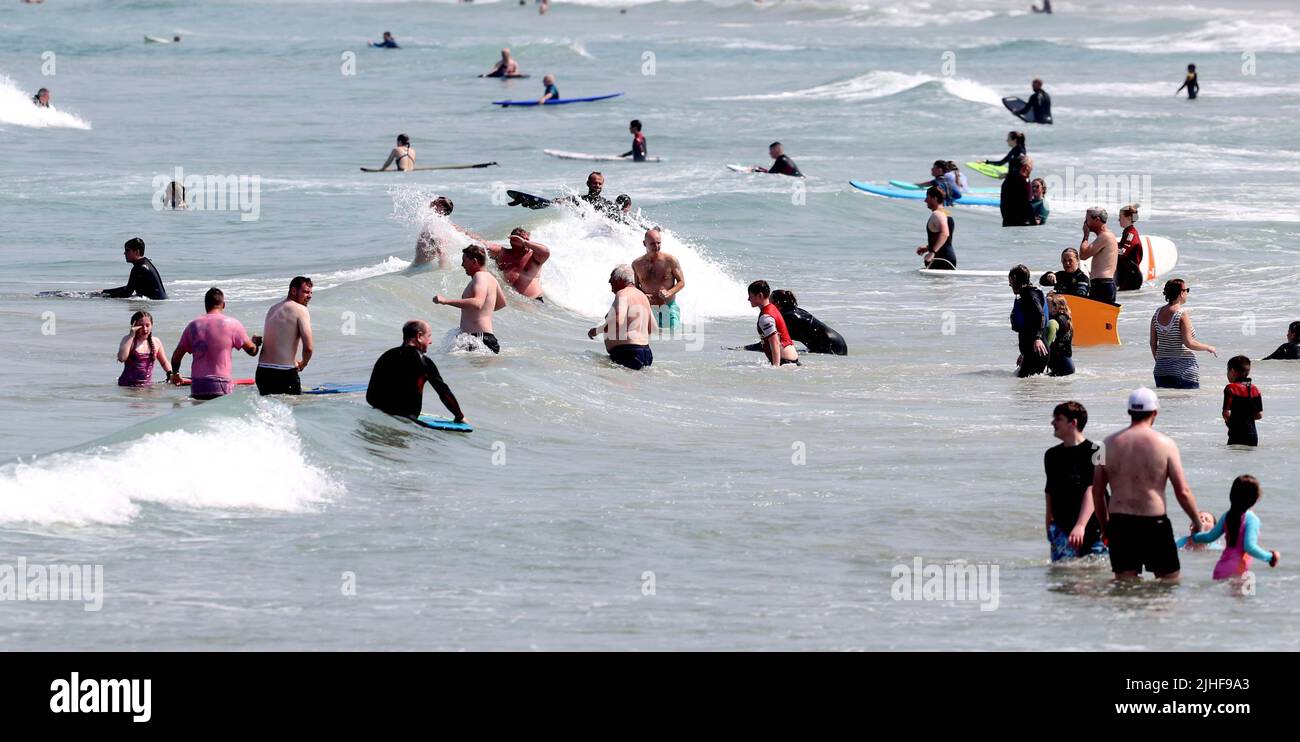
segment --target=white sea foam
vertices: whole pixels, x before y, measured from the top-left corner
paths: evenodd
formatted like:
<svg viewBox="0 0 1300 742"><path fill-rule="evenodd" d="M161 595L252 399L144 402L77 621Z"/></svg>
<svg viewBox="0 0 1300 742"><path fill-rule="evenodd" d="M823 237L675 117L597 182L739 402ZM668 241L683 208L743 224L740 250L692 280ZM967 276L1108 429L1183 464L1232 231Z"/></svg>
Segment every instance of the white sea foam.
<svg viewBox="0 0 1300 742"><path fill-rule="evenodd" d="M713 100L769 100L792 99L821 99L851 101L878 99L898 94L927 84L938 83L949 94L968 101L1001 107L1001 96L994 90L978 82L963 78L939 77L921 73L911 74L888 70L876 70L850 79L793 91L767 94L758 94L724 97Z"/></svg>
<svg viewBox="0 0 1300 742"><path fill-rule="evenodd" d="M27 92L11 79L0 73L0 125L15 125L34 128L59 127L64 128L91 129L91 125L83 119L72 113L60 110L53 106L46 108L38 107L32 103L32 92Z"/></svg>

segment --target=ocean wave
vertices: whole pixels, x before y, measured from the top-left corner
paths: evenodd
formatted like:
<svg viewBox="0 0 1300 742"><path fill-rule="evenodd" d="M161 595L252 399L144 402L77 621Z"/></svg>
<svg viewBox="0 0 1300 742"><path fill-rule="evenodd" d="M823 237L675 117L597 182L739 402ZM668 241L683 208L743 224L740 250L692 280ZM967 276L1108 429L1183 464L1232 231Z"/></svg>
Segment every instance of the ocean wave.
<svg viewBox="0 0 1300 742"><path fill-rule="evenodd" d="M0 73L0 125L15 125L33 128L72 128L90 130L92 125L73 113L60 110L56 107L42 108L33 104L31 95L8 77Z"/></svg>
<svg viewBox="0 0 1300 742"><path fill-rule="evenodd" d="M770 100L793 99L822 99L846 101L870 100L893 96L926 85L938 85L949 94L968 101L1001 107L1001 97L997 92L982 84L965 78L938 77L922 73L910 74L887 70L877 70L846 80L794 91L768 94L755 94L714 98L710 100Z"/></svg>
<svg viewBox="0 0 1300 742"><path fill-rule="evenodd" d="M1088 38L1077 42L1085 48L1106 51L1121 50L1138 53L1153 54L1231 52L1238 53L1267 51L1272 52L1300 52L1300 35L1295 27L1279 21L1266 23L1238 20L1212 20L1196 30L1151 37L1120 37Z"/></svg>
<svg viewBox="0 0 1300 742"><path fill-rule="evenodd" d="M170 299L199 299L213 285L219 286L232 301L253 301L280 298L285 294L292 276L286 275L282 277L267 278L263 277L208 279L176 279L168 282ZM376 264L311 275L315 291L327 290L348 283L403 270L409 266L409 261L394 256L390 256Z"/></svg>

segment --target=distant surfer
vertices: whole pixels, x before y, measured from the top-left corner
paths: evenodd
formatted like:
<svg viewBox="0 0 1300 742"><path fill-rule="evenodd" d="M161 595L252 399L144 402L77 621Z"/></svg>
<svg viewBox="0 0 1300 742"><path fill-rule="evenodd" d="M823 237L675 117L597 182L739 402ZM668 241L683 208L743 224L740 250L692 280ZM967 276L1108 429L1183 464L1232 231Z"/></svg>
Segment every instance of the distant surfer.
<svg viewBox="0 0 1300 742"><path fill-rule="evenodd" d="M1135 223L1138 218L1139 204L1130 204L1120 208L1119 217L1122 233L1118 243L1117 265L1115 275L1117 291L1130 291L1140 289L1145 281L1145 273L1142 267L1143 257L1143 246Z"/></svg>
<svg viewBox="0 0 1300 742"><path fill-rule="evenodd" d="M956 200L961 198L967 187L965 180L956 164L951 161L935 160L931 169L931 180L915 183L919 187L934 187L941 192L943 199L943 205L950 206Z"/></svg>
<svg viewBox="0 0 1300 742"><path fill-rule="evenodd" d="M231 372L233 350L244 350L249 356L256 356L263 338L257 336L250 337L239 321L224 314L226 305L224 294L219 288L213 287L206 292L204 299L205 315L192 321L187 325L171 358L172 373L171 378L173 384L180 385L183 381L180 373L181 361L186 353L192 354L190 397L200 400L207 400L230 394L233 388Z"/></svg>
<svg viewBox="0 0 1300 742"><path fill-rule="evenodd" d="M1083 226L1083 238L1079 247L1079 255L1082 260L1091 260L1092 272L1090 294L1091 299L1115 305L1117 288L1115 278L1118 255L1118 244L1114 234L1107 225L1108 214L1105 208L1096 206L1086 210ZM1094 233L1097 237L1090 242L1089 237Z"/></svg>
<svg viewBox="0 0 1300 742"><path fill-rule="evenodd" d="M996 161L985 159L985 164L996 166L1006 165L1009 171L1016 168L1019 160L1027 156L1026 141L1026 136L1024 132L1016 131L1009 131L1007 137L1007 143L1010 149L1004 157Z"/></svg>
<svg viewBox="0 0 1300 742"><path fill-rule="evenodd" d="M1018 166L1011 168L1002 183L999 204L1003 227L1032 226L1037 224L1033 206L1029 178L1033 169L1033 160L1027 156L1018 160Z"/></svg>
<svg viewBox="0 0 1300 742"><path fill-rule="evenodd" d="M645 294L635 286L636 277L632 266L621 264L613 269L608 280L614 299L602 323L590 329L587 334L589 338L594 339L603 333L605 346L611 361L633 370L638 370L653 365L653 354L649 344L651 335L657 330L653 312Z"/></svg>
<svg viewBox="0 0 1300 742"><path fill-rule="evenodd" d="M667 329L671 334L681 327L680 310L674 297L686 286L683 272L678 260L670 254L662 251L662 233L658 226L646 230L642 241L646 252L632 263L637 288L644 293L655 314L655 320L660 329Z"/></svg>
<svg viewBox="0 0 1300 742"><path fill-rule="evenodd" d="M1281 345L1269 355L1261 360L1300 360L1300 321L1294 321L1289 324L1287 335L1287 341Z"/></svg>
<svg viewBox="0 0 1300 742"><path fill-rule="evenodd" d="M160 274L150 260L145 257L145 243L140 237L129 239L124 245L123 252L125 260L133 265L126 285L115 288L105 289L100 292L102 296L110 298L129 298L136 295L153 300L166 300L167 296Z"/></svg>
<svg viewBox="0 0 1300 742"><path fill-rule="evenodd" d="M173 210L184 210L188 208L186 200L186 190L183 185L175 181L171 181L165 189L163 194L164 204L168 206Z"/></svg>
<svg viewBox="0 0 1300 742"><path fill-rule="evenodd" d="M633 140L631 148L628 152L621 154L620 157L631 157L634 162L644 162L646 159L646 139L642 132L642 123L638 120L632 120L629 125L629 131L633 136Z"/></svg>
<svg viewBox="0 0 1300 742"><path fill-rule="evenodd" d="M501 58L496 62L491 70L481 76L490 78L499 77L516 77L521 74L518 64L513 58L508 48L503 48L501 52Z"/></svg>
<svg viewBox="0 0 1300 742"><path fill-rule="evenodd" d="M424 387L426 382L434 388L441 401L457 422L465 422L465 418L454 395L442 378L435 364L426 354L433 338L430 324L421 320L411 320L402 325L403 344L384 352L374 364L366 393L366 400L372 406L388 414L415 419L421 414Z"/></svg>
<svg viewBox="0 0 1300 742"><path fill-rule="evenodd" d="M441 239L434 234L426 225L422 230L415 247L415 253L409 268L413 268L431 263L437 259L440 269L446 270L451 267L451 261L447 253L446 247ZM449 216L454 208L453 202L445 196L437 196L430 204L430 208L437 216ZM448 220L453 228L459 228Z"/></svg>
<svg viewBox="0 0 1300 742"><path fill-rule="evenodd" d="M484 241L488 253L492 256L506 281L520 294L527 298L544 303L542 287L540 285L540 274L543 266L551 256L550 249L542 243L532 240L529 231L522 227L516 227L510 235L508 248L497 244Z"/></svg>
<svg viewBox="0 0 1300 742"><path fill-rule="evenodd" d="M371 42L371 46L375 48L397 49L401 48L395 40L391 32L385 31L381 42Z"/></svg>
<svg viewBox="0 0 1300 742"><path fill-rule="evenodd" d="M41 88L32 96L32 101L35 106L45 108L50 108L50 91L46 88Z"/></svg>
<svg viewBox="0 0 1300 742"><path fill-rule="evenodd" d="M546 104L547 102L560 99L560 94L553 74L548 74L543 77L544 93L537 103L541 104Z"/></svg>
<svg viewBox="0 0 1300 742"><path fill-rule="evenodd" d="M796 296L789 290L780 289L772 291L770 297L772 304L776 305L782 316L792 340L803 343L808 353L847 355L847 343L839 333L798 305ZM743 347L748 351L761 351L765 348L760 342Z"/></svg>
<svg viewBox="0 0 1300 742"><path fill-rule="evenodd" d="M1197 98L1199 91L1199 86L1195 63L1187 65L1187 73L1184 82L1176 92L1176 95L1186 88L1189 101Z"/></svg>
<svg viewBox="0 0 1300 742"><path fill-rule="evenodd" d="M1048 349L1045 341L1048 322L1046 298L1041 290L1032 284L1029 269L1021 263L1010 270L1008 281L1012 291L1017 295L1010 318L1012 329L1018 334L1019 366L1016 377L1023 378L1040 374L1046 370L1048 361Z"/></svg>
<svg viewBox="0 0 1300 742"><path fill-rule="evenodd" d="M486 270L487 252L481 245L470 245L462 250L462 266L471 280L464 291L461 299L450 299L438 294L433 299L433 303L461 309L460 334L456 340L474 338L494 353L500 353L499 341L493 333L492 317L494 312L507 306L505 297L495 277Z"/></svg>
<svg viewBox="0 0 1300 742"><path fill-rule="evenodd" d="M1031 10L1035 13L1050 14L1052 13L1051 0L1043 0L1043 6L1041 9L1036 5L1031 5Z"/></svg>
<svg viewBox="0 0 1300 742"><path fill-rule="evenodd" d="M1047 186L1045 180L1041 178L1035 178L1030 182L1031 196L1030 204L1034 217L1035 225L1041 225L1046 223L1050 215L1050 208L1046 201Z"/></svg>
<svg viewBox="0 0 1300 742"><path fill-rule="evenodd" d="M765 280L758 280L751 283L747 288L748 299L751 306L759 309L757 328L761 346L771 366L800 365L799 358L783 316L778 307L771 302L771 289Z"/></svg>
<svg viewBox="0 0 1300 742"><path fill-rule="evenodd" d="M955 224L953 217L944 210L944 194L938 187L932 186L926 190L925 204L932 211L926 222L927 243L917 248L916 253L923 256L925 267L935 270L954 270L957 266L957 259L952 242L952 235Z"/></svg>
<svg viewBox="0 0 1300 742"><path fill-rule="evenodd" d="M260 395L277 394L301 395L301 383L299 374L310 362L314 349L310 312L306 308L312 297L313 283L309 277L297 276L291 280L287 298L271 306L264 319L264 340L258 362L255 379ZM301 343L303 357L298 361L298 348Z"/></svg>
<svg viewBox="0 0 1300 742"><path fill-rule="evenodd" d="M570 196L556 199L557 202L568 202L572 203L580 200L585 202L598 212L607 216L613 216L617 210L614 203L610 201L602 195L604 180L603 174L598 171L592 171L586 180L587 193L576 197Z"/></svg>
<svg viewBox="0 0 1300 742"><path fill-rule="evenodd" d="M1052 124L1051 105L1051 98L1043 88L1042 79L1033 79L1032 84L1033 94L1024 106L1011 112L1027 122L1043 124Z"/></svg>
<svg viewBox="0 0 1300 742"><path fill-rule="evenodd" d="M147 387L153 383L153 367L155 363L161 364L170 379L171 370L162 340L152 335L153 317L149 312L137 311L131 317L131 331L120 341L117 359L125 365L118 381L118 386L139 387Z"/></svg>
<svg viewBox="0 0 1300 742"><path fill-rule="evenodd" d="M756 165L752 172L784 175L795 177L803 177L803 175L790 157L784 154L783 147L780 142L773 142L769 147L769 154L774 160L772 167L766 168Z"/></svg>
<svg viewBox="0 0 1300 742"><path fill-rule="evenodd" d="M416 154L408 136L404 134L399 134L396 141L396 145L380 169L382 171L388 170L389 166L395 163L398 171L409 171L415 168Z"/></svg>

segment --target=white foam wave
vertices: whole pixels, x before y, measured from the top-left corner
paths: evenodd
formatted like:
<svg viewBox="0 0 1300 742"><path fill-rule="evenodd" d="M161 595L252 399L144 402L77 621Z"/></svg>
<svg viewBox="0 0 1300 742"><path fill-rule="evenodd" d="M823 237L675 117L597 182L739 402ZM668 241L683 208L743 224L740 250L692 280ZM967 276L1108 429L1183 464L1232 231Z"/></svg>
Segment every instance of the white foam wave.
<svg viewBox="0 0 1300 742"><path fill-rule="evenodd" d="M168 282L169 294L174 299L199 298L210 287L216 285L223 289L229 300L242 301L262 300L282 297L286 291L292 276L287 276L272 278L180 279ZM327 290L343 284L376 276L401 271L409 266L409 261L393 256L389 256L377 264L310 276L316 291ZM414 245L412 240L412 254Z"/></svg>
<svg viewBox="0 0 1300 742"><path fill-rule="evenodd" d="M939 77L921 73L911 74L887 70L878 70L846 80L799 90L779 93L732 96L712 100L769 100L792 99L823 99L847 101L869 100L892 96L928 84L938 82L948 94L968 101L1001 107L1001 97L996 91L975 81L963 78Z"/></svg>
<svg viewBox="0 0 1300 742"><path fill-rule="evenodd" d="M33 104L31 94L23 90L10 77L0 74L0 125L8 124L36 128L56 127L61 128L91 129L91 125L74 114L60 110L56 107L42 108Z"/></svg>
<svg viewBox="0 0 1300 742"><path fill-rule="evenodd" d="M1245 52L1271 51L1276 52L1289 52L1300 51L1300 35L1294 27L1280 21L1264 23L1254 21L1217 19L1209 21L1201 28L1191 31L1152 37L1088 38L1078 42L1085 48L1108 51L1119 49L1132 52L1156 54L1180 53Z"/></svg>

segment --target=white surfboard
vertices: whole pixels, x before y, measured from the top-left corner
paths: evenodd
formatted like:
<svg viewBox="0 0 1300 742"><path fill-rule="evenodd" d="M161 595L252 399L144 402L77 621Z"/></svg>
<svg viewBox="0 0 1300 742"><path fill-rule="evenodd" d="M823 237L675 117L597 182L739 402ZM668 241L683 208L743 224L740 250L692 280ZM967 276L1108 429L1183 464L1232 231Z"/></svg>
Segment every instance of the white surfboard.
<svg viewBox="0 0 1300 742"><path fill-rule="evenodd" d="M755 172L753 166L745 166L733 164L727 164L726 167L731 170L737 172L750 173Z"/></svg>
<svg viewBox="0 0 1300 742"><path fill-rule="evenodd" d="M547 155L562 159L566 159L590 161L618 161L635 162L631 157L624 157L612 155L595 155L591 154L550 149L544 149L543 152ZM647 156L644 162L662 162L661 158L652 156Z"/></svg>
<svg viewBox="0 0 1300 742"><path fill-rule="evenodd" d="M147 43L151 43L168 44L172 43L172 39L165 38L147 35L145 35L143 40Z"/></svg>

